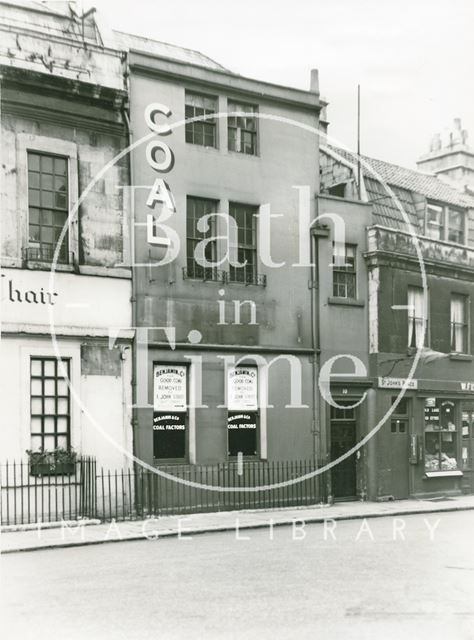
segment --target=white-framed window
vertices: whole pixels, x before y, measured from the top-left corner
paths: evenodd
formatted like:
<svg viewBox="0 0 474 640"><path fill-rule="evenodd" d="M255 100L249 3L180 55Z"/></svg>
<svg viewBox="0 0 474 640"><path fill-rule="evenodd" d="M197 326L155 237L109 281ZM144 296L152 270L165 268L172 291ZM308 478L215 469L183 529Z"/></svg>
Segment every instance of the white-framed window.
<svg viewBox="0 0 474 640"><path fill-rule="evenodd" d="M343 248L344 252L342 264L338 264L335 253L337 245L333 242L333 296L339 298L355 299L357 296L357 282L356 259L356 245L350 244L345 244Z"/></svg>
<svg viewBox="0 0 474 640"><path fill-rule="evenodd" d="M59 139L23 133L18 133L17 138L17 165L19 229L19 253L23 261L28 262L30 266L51 264L59 237L64 227L63 239L58 252L58 269L71 269L70 265L78 256L77 212L72 220L71 213L78 196L78 178L77 147L76 143Z"/></svg>
<svg viewBox="0 0 474 640"><path fill-rule="evenodd" d="M428 238L459 244L464 244L466 237L465 229L466 221L466 213L458 209L433 203L427 203L426 220L426 228L425 232Z"/></svg>
<svg viewBox="0 0 474 640"><path fill-rule="evenodd" d="M455 353L469 353L469 300L468 296L461 294L451 294L450 317L451 351Z"/></svg>
<svg viewBox="0 0 474 640"><path fill-rule="evenodd" d="M234 115L228 115L228 150L249 155L257 155L257 119L253 114L258 112L257 106L230 100L228 102L228 113L239 112L245 114L240 116Z"/></svg>
<svg viewBox="0 0 474 640"><path fill-rule="evenodd" d="M423 346L428 346L428 301L425 308L424 291L422 287L412 286L408 286L407 293L408 321L408 346L414 348L419 348Z"/></svg>
<svg viewBox="0 0 474 640"><path fill-rule="evenodd" d="M185 138L187 143L204 146L217 148L217 118L211 117L218 111L218 101L216 97L197 93L186 90L185 97L185 117L188 119L206 116L204 120L197 120L193 122L187 122L185 126Z"/></svg>

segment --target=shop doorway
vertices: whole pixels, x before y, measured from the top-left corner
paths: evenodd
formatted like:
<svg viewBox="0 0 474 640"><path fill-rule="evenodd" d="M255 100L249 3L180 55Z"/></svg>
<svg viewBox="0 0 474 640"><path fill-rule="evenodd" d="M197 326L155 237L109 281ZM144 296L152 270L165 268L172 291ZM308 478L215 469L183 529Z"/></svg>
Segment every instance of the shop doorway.
<svg viewBox="0 0 474 640"><path fill-rule="evenodd" d="M331 424L330 451L331 461L335 460L351 449L356 445L356 421L355 410L349 407L345 408L341 408L331 407ZM348 499L355 498L357 494L356 469L356 455L354 453L331 469L331 476L332 494L335 499L340 499L344 498ZM348 402L341 402L337 401L340 406L353 404Z"/></svg>
<svg viewBox="0 0 474 640"><path fill-rule="evenodd" d="M462 489L463 493L474 493L474 403L470 402L462 402L462 426L461 449L461 468L463 472L462 483Z"/></svg>
<svg viewBox="0 0 474 640"><path fill-rule="evenodd" d="M400 499L407 498L410 492L409 489L409 400L403 398L400 402L392 415L390 423L390 461L391 477L390 492L395 499ZM392 405L397 399L396 397L392 397Z"/></svg>

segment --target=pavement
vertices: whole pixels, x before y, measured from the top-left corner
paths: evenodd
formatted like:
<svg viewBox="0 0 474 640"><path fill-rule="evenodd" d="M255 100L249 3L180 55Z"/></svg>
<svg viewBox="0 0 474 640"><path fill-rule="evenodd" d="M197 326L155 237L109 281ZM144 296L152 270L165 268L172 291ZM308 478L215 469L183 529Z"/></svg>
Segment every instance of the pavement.
<svg viewBox="0 0 474 640"><path fill-rule="evenodd" d="M263 510L216 512L154 517L143 520L114 521L98 524L98 520L71 521L55 524L20 525L12 527L3 526L0 538L0 554L55 548L83 546L125 541L148 540L170 537L184 538L194 535L213 532L234 531L238 537L240 531L281 526L296 526L296 523L317 523L332 521L402 516L412 514L422 514L474 510L474 494L452 497L402 500L386 502L339 502L329 505L325 504L306 507Z"/></svg>

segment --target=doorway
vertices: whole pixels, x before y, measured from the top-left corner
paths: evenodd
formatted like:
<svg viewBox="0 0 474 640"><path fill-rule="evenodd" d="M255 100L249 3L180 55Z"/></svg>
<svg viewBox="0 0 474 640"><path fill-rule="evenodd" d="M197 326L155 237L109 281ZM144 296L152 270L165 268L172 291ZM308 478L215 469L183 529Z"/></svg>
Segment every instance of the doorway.
<svg viewBox="0 0 474 640"><path fill-rule="evenodd" d="M348 407L341 408L331 407L331 422L330 453L331 461L335 460L355 446L357 441L356 432L356 420L355 409ZM344 498L348 499L355 498L357 494L356 457L355 453L343 460L331 469L331 478L332 494L336 500ZM353 404L353 402L343 402L337 401L340 406Z"/></svg>

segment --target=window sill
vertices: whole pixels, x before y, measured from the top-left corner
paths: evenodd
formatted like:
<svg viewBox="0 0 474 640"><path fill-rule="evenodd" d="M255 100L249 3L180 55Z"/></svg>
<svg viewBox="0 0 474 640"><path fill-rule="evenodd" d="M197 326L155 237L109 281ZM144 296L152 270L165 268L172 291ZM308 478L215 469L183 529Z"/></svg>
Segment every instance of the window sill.
<svg viewBox="0 0 474 640"><path fill-rule="evenodd" d="M191 146L191 148L197 148L201 150L203 150L207 152L219 152L220 150L218 146L206 145L186 141L186 144Z"/></svg>
<svg viewBox="0 0 474 640"><path fill-rule="evenodd" d="M234 155L248 158L252 158L259 159L261 155L257 153L253 154L249 154L244 152L232 150L233 149L227 149L227 153Z"/></svg>
<svg viewBox="0 0 474 640"><path fill-rule="evenodd" d="M453 352L449 354L449 359L455 361L467 361L469 362L473 360L473 356L469 354Z"/></svg>
<svg viewBox="0 0 474 640"><path fill-rule="evenodd" d="M328 297L328 305L337 305L346 306L357 307L361 308L365 306L365 301L363 300L350 298Z"/></svg>
<svg viewBox="0 0 474 640"><path fill-rule="evenodd" d="M425 478L430 479L430 478L453 477L459 477L463 476L463 472L460 470L452 470L450 471L426 471L425 474Z"/></svg>
<svg viewBox="0 0 474 640"><path fill-rule="evenodd" d="M50 271L59 272L67 272L71 273L75 270L73 265L71 264L56 263L53 268L52 262L46 262L33 260L29 260L25 262L25 266L27 269L36 270Z"/></svg>

